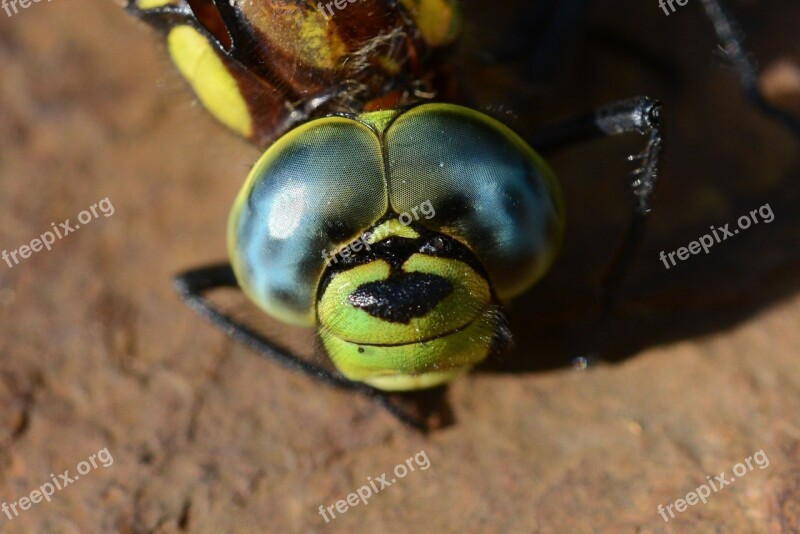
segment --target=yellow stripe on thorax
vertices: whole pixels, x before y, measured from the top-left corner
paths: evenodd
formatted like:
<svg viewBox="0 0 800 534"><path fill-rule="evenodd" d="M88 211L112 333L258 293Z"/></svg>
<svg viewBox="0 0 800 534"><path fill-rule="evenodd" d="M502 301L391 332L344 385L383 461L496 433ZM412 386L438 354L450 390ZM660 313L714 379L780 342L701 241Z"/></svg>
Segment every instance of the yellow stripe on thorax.
<svg viewBox="0 0 800 534"><path fill-rule="evenodd" d="M173 61L180 72L189 83L204 106L216 119L244 137L251 137L253 130L252 117L235 79L225 65L215 49L199 31L189 25L181 25L172 29L168 36L168 48ZM159 0L146 0L156 2Z"/></svg>
<svg viewBox="0 0 800 534"><path fill-rule="evenodd" d="M407 9L416 23L426 43L433 47L445 46L453 42L459 33L461 23L461 19L457 4L454 0L401 0L401 4Z"/></svg>
<svg viewBox="0 0 800 534"><path fill-rule="evenodd" d="M141 10L149 10L172 5L173 6L177 6L180 2L177 0L136 0L136 7Z"/></svg>

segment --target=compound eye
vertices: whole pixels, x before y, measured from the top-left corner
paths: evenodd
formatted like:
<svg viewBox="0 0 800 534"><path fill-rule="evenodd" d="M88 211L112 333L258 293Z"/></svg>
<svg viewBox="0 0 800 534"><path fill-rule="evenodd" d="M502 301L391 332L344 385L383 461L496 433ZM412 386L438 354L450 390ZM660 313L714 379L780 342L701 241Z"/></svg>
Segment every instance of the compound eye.
<svg viewBox="0 0 800 534"><path fill-rule="evenodd" d="M524 291L549 268L559 248L563 233L563 212L559 186L549 166L517 135L496 120L468 108L446 104L426 104L411 109L397 118L384 134L389 171L389 193L392 209L399 213L410 212L427 203L433 208L431 217L420 217L417 222L431 229L454 238L468 246L484 265L499 297L511 297ZM436 249L436 243L428 243L432 250Z"/></svg>
<svg viewBox="0 0 800 534"><path fill-rule="evenodd" d="M340 245L353 240L384 214L388 208L382 152L379 139L373 131L355 120L338 117L330 117L310 122L285 135L270 147L254 166L231 211L228 229L229 255L240 286L250 298L270 315L293 324L313 325L316 289L326 265L326 257Z"/></svg>

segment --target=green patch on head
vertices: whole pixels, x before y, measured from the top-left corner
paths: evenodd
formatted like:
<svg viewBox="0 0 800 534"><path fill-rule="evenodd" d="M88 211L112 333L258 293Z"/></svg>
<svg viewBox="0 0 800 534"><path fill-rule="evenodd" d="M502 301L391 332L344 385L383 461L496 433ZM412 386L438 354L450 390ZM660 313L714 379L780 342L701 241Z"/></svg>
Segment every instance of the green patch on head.
<svg viewBox="0 0 800 534"><path fill-rule="evenodd" d="M320 329L320 336L327 351L337 368L350 380L363 382L380 389L390 391L400 391L432 387L448 382L458 375L468 371L488 355L494 338L496 326L496 316L491 309L486 309L477 319L462 329L434 339L397 345L368 345L345 341L324 328Z"/></svg>
<svg viewBox="0 0 800 534"><path fill-rule="evenodd" d="M419 233L412 228L403 224L397 219L392 218L386 221L367 234L367 243L371 245L393 236L414 239L419 237Z"/></svg>
<svg viewBox="0 0 800 534"><path fill-rule="evenodd" d="M351 380L362 381L382 389L395 390L416 389L440 384L467 370L485 358L489 352L497 321L492 305L491 291L486 280L470 266L457 259L414 253L404 262L400 271L392 271L385 261L377 260L335 273L318 301L319 333L327 352L338 369Z"/></svg>
<svg viewBox="0 0 800 534"><path fill-rule="evenodd" d="M399 345L433 338L461 328L473 321L490 305L491 295L487 281L466 264L458 260L414 254L404 263L404 272L396 275L389 281L389 268L386 262L379 260L334 274L318 303L318 315L321 326L333 335L350 342L377 345ZM372 309L398 307L398 294L411 302L405 305L416 307L407 320L387 319L391 312L380 314ZM421 273L450 286L450 291L437 294L430 290L430 284L418 284ZM403 285L404 281L409 282L402 288L385 287L390 284ZM372 308L360 304L370 300L374 301ZM374 282L384 282L382 286ZM435 302L429 301L439 296Z"/></svg>

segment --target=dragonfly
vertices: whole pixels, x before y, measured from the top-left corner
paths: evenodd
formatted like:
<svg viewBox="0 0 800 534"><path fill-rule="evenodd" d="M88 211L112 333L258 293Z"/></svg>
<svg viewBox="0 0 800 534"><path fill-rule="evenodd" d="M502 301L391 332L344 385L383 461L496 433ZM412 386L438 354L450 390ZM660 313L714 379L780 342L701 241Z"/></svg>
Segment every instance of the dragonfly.
<svg viewBox="0 0 800 534"><path fill-rule="evenodd" d="M406 403L409 393L442 387L509 345L511 337L503 306L532 288L549 270L561 249L566 216L559 180L539 151L572 146L594 139L632 134L644 137L642 151L627 158L636 165L628 181L633 199L629 225L607 274L603 292L607 311L641 240L658 178L664 137L662 104L646 95L623 98L559 123L526 140L498 119L470 106L448 56L459 37L463 15L456 0L128 0L127 11L164 34L170 58L205 109L221 124L264 151L245 180L231 210L227 226L228 262L189 270L176 276L176 287L189 306L236 339L270 359L321 382L370 396L410 426L427 429L426 416ZM265 314L283 323L314 328L332 368L303 359L215 306L207 295L218 288L237 288ZM758 93L752 67L730 19L715 0L703 0L710 20L754 101L768 112L774 111ZM581 2L545 2L554 18ZM774 112L791 128L791 119Z"/></svg>

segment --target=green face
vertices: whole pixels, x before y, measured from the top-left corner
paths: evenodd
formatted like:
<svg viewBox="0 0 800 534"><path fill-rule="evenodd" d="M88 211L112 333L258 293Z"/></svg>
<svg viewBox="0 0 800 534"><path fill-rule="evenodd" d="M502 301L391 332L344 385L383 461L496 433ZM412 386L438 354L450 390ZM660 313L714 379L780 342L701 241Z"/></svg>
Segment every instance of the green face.
<svg viewBox="0 0 800 534"><path fill-rule="evenodd" d="M464 107L428 103L403 112L376 112L354 117L331 117L309 122L281 138L261 157L236 200L229 222L229 254L242 290L267 313L286 322L317 327L322 343L335 365L346 377L386 390L420 389L444 383L483 360L504 330L498 301L509 299L527 289L548 269L556 254L564 228L558 186L549 168L518 136L493 119Z"/></svg>
<svg viewBox="0 0 800 534"><path fill-rule="evenodd" d="M418 389L444 383L485 358L494 339L497 317L490 285L469 250L444 236L428 232L406 237L395 236L391 231L384 232L386 238L372 245L371 250L347 261L337 258L343 265L330 268L323 282L317 309L320 335L326 349L337 367L351 380L363 381L381 389L390 390ZM386 227L379 225L377 233Z"/></svg>

